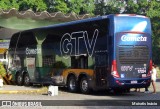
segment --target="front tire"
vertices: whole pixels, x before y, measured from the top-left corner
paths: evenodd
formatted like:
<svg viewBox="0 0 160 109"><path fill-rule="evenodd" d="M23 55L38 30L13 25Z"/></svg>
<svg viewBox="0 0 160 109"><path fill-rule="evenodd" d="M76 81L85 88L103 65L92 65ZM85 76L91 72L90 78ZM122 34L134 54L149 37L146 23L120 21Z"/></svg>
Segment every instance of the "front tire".
<svg viewBox="0 0 160 109"><path fill-rule="evenodd" d="M90 92L89 85L89 83L87 77L83 77L80 82L80 89L82 93L87 94Z"/></svg>
<svg viewBox="0 0 160 109"><path fill-rule="evenodd" d="M77 82L75 76L70 76L68 79L67 86L69 91L72 92L76 92L77 90L77 86L78 88Z"/></svg>
<svg viewBox="0 0 160 109"><path fill-rule="evenodd" d="M17 85L22 86L23 84L23 77L21 73L18 73L16 77L16 81Z"/></svg>

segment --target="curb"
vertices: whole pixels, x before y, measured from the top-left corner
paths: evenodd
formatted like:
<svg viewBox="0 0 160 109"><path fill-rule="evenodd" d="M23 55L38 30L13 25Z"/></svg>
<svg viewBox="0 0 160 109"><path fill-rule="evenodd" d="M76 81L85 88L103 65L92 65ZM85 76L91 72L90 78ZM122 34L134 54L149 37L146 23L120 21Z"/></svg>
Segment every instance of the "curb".
<svg viewBox="0 0 160 109"><path fill-rule="evenodd" d="M42 94L47 92L49 90L46 88L41 88L43 89L31 90L2 90L4 89L0 90L0 94Z"/></svg>

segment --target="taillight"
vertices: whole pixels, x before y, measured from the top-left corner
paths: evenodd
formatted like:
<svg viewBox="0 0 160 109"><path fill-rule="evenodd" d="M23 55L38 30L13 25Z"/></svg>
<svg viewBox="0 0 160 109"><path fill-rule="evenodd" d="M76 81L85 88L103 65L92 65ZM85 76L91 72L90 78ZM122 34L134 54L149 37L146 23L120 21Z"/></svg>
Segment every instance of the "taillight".
<svg viewBox="0 0 160 109"><path fill-rule="evenodd" d="M120 77L117 71L117 65L116 60L113 60L112 63L112 68L111 75L112 75L117 78L121 78Z"/></svg>
<svg viewBox="0 0 160 109"><path fill-rule="evenodd" d="M149 70L147 76L148 77L152 76L151 75L152 69L152 60L150 60L149 66Z"/></svg>
<svg viewBox="0 0 160 109"><path fill-rule="evenodd" d="M116 80L116 82L118 85L122 85L122 83L118 80Z"/></svg>

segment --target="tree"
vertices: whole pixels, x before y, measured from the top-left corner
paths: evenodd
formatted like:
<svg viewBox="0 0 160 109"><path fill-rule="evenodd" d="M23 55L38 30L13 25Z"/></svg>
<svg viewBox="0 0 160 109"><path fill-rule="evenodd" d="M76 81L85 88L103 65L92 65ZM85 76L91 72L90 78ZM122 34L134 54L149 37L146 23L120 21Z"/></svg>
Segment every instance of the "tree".
<svg viewBox="0 0 160 109"><path fill-rule="evenodd" d="M148 4L149 4L148 0L142 0L144 1L140 0L139 1L137 0L138 1L132 0L124 0L126 1L126 5L124 13L137 14L144 14L145 15L148 8Z"/></svg>
<svg viewBox="0 0 160 109"><path fill-rule="evenodd" d="M159 38L160 34L160 21L159 23L160 15L160 7L159 9L160 5L160 1L156 0L138 0L135 2L132 0L125 0L126 4L125 10L124 13L137 14L139 14L147 16L151 19L152 31L152 47L153 45L152 49L153 53L152 52L153 58L154 63L159 64L160 64L160 37Z"/></svg>
<svg viewBox="0 0 160 109"><path fill-rule="evenodd" d="M160 51L159 53L160 49L160 25L159 18L160 20L160 15L159 11L160 13L160 7L159 9L160 5L160 1L156 0L151 0L153 1L149 1L147 13L146 11L146 15L151 19L152 27L152 38L153 54L153 59L154 63L159 64L160 64Z"/></svg>
<svg viewBox="0 0 160 109"><path fill-rule="evenodd" d="M47 10L47 6L45 2L43 1L45 0L19 0L19 11L24 11L30 9L36 12L44 11Z"/></svg>
<svg viewBox="0 0 160 109"><path fill-rule="evenodd" d="M45 2L48 8L47 9L48 12L54 12L54 0L46 0Z"/></svg>
<svg viewBox="0 0 160 109"><path fill-rule="evenodd" d="M69 12L72 12L78 14L89 14L93 15L95 7L94 0L67 0L67 3L66 1L68 8L69 6Z"/></svg>
<svg viewBox="0 0 160 109"><path fill-rule="evenodd" d="M2 63L0 61L0 74L2 77L6 75L6 71Z"/></svg>
<svg viewBox="0 0 160 109"><path fill-rule="evenodd" d="M101 15L112 14L117 14L121 12L122 8L123 6L124 8L124 2L120 0L119 1L115 0L110 0L106 2L103 0L99 0L98 4L97 2L96 5L95 13L97 16L97 14Z"/></svg>
<svg viewBox="0 0 160 109"><path fill-rule="evenodd" d="M68 7L70 7L70 8L69 12L73 12L77 14L79 14L82 6L83 0L69 0L68 3Z"/></svg>
<svg viewBox="0 0 160 109"><path fill-rule="evenodd" d="M58 12L59 11L65 13L66 13L70 10L69 9L67 6L66 2L63 0L55 0L53 3L53 8L54 12Z"/></svg>
<svg viewBox="0 0 160 109"><path fill-rule="evenodd" d="M105 13L105 9L104 11L105 4L104 0L100 0L102 1L96 3L95 5L96 9L95 7L95 13L94 11L95 15L104 15Z"/></svg>
<svg viewBox="0 0 160 109"><path fill-rule="evenodd" d="M80 14L89 14L93 15L93 13L95 9L95 5L94 0L83 0Z"/></svg>
<svg viewBox="0 0 160 109"><path fill-rule="evenodd" d="M17 0L0 0L0 8L4 10L8 10L12 8L19 9L19 5Z"/></svg>

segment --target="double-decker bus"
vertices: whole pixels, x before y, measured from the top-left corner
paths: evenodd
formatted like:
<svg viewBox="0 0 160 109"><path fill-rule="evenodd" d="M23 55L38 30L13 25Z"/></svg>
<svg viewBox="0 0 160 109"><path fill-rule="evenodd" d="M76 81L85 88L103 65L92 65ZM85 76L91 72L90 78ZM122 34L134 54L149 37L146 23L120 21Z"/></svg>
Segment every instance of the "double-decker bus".
<svg viewBox="0 0 160 109"><path fill-rule="evenodd" d="M13 35L11 39L8 53L9 55L9 63L8 67L13 76L13 80L19 85L29 85L32 83L38 83L45 84L47 83L60 86L67 86L70 92L75 92L79 90L83 93L88 93L91 89L95 90L106 89L111 89L115 90L117 89L128 90L131 88L141 88L148 87L150 84L151 75L150 74L152 65L152 61L151 30L151 26L150 19L144 16L131 14L116 14L114 15L109 15L92 18L65 23L48 26L39 28L32 29L19 32Z"/></svg>

